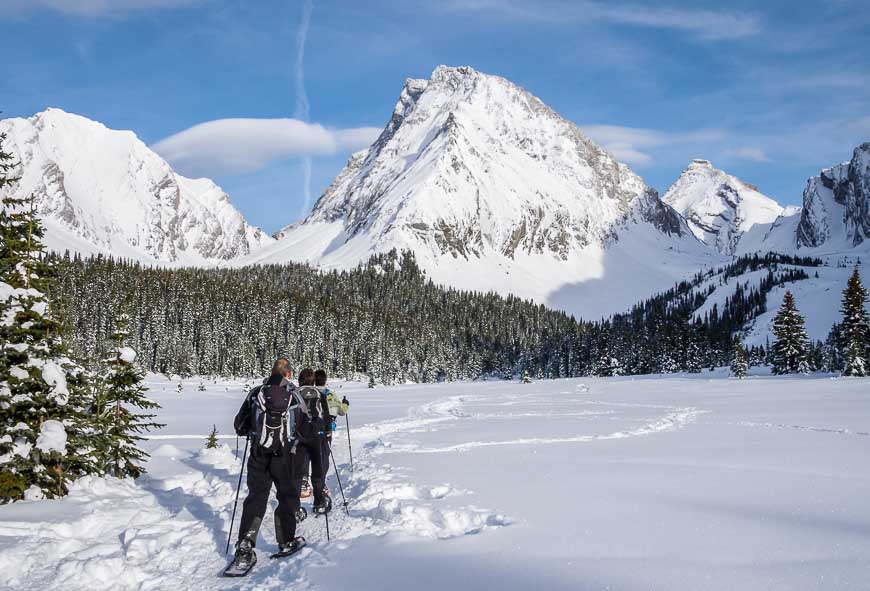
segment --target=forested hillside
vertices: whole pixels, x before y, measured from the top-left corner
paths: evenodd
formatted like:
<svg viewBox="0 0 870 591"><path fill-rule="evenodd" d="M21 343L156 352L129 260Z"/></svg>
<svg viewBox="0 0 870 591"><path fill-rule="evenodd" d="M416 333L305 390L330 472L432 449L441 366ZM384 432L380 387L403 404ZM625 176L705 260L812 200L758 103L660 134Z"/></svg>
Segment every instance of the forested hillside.
<svg viewBox="0 0 870 591"><path fill-rule="evenodd" d="M729 363L735 336L746 323L765 310L765 295L772 287L808 277L804 268L819 265L820 261L776 255L744 257L726 267L705 272L606 321L586 321L516 298L436 287L420 270L412 254L391 252L351 271L323 272L298 264L244 267L239 269L162 269L100 257L88 259L64 257L58 261L61 277L54 298L66 324L73 329L72 344L84 359L101 358L108 349L118 313L126 312L131 317L132 343L148 370L166 374L251 376L263 373L276 355L287 354L296 365L324 367L334 375L347 378L369 376L379 383L473 379L483 376L512 377L526 372L541 378L685 371ZM718 282L757 268L769 270L758 286L738 286L733 296L698 319L694 314ZM767 352L758 349L750 359L761 364ZM814 351L817 367L823 363L819 344Z"/></svg>

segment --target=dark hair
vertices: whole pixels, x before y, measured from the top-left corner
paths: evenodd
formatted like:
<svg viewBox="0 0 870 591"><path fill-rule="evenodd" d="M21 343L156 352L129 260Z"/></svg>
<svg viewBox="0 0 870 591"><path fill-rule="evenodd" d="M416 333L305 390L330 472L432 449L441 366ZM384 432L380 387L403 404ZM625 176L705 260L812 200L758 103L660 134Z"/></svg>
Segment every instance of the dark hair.
<svg viewBox="0 0 870 591"><path fill-rule="evenodd" d="M321 387L326 385L327 381L327 372L322 369L317 369L314 374L315 386Z"/></svg>
<svg viewBox="0 0 870 591"><path fill-rule="evenodd" d="M310 368L303 368L299 373L298 377L300 386L314 386L314 371Z"/></svg>
<svg viewBox="0 0 870 591"><path fill-rule="evenodd" d="M272 375L280 375L283 377L290 369L290 364L289 360L285 357L280 357L276 359L273 365L272 371Z"/></svg>

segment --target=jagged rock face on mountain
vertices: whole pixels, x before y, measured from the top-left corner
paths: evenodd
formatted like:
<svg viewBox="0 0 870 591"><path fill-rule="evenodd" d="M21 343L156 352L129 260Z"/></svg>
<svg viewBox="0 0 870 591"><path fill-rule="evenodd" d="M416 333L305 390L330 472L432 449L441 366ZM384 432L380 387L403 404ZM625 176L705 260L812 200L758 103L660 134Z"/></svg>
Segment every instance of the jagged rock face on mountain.
<svg viewBox="0 0 870 591"><path fill-rule="evenodd" d="M808 248L823 248L827 250L849 249L860 245L870 238L870 141L855 148L852 160L821 171L819 176L810 178L803 195L803 206L796 234L797 246Z"/></svg>
<svg viewBox="0 0 870 591"><path fill-rule="evenodd" d="M783 208L773 200L759 192L757 188L716 168L707 160L695 159L663 196L662 200L683 215L692 231L698 239L723 254L732 255L737 251L741 238L755 226L772 224L783 212Z"/></svg>
<svg viewBox="0 0 870 591"><path fill-rule="evenodd" d="M686 226L636 174L582 134L576 126L558 115L533 95L502 78L483 74L466 67L456 68L440 66L428 80L407 80L389 123L370 149L355 155L319 200L304 223L341 222L345 241L366 233L374 244L404 243L428 250L433 256L478 257L495 252L511 258L520 253L547 253L563 260L574 250L611 241L619 235L622 226L632 223L652 225L660 232L680 236Z"/></svg>
<svg viewBox="0 0 870 591"><path fill-rule="evenodd" d="M0 131L8 133L6 146L21 163L20 181L13 190L19 196L36 195L38 210L48 229L46 240L49 247L59 250L69 249L90 253L100 252L150 261L195 264L221 261L245 255L274 241L261 230L249 225L218 186L208 179L189 179L176 174L166 162L152 151L131 132L111 130L99 123L56 109L50 109L27 119L8 119L0 122Z"/></svg>

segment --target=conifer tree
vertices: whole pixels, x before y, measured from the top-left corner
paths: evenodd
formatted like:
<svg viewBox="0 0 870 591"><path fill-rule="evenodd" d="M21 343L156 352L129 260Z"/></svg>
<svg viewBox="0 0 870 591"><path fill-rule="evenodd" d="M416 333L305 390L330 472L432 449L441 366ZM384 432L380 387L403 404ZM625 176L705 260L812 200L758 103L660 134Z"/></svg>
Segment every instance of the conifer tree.
<svg viewBox="0 0 870 591"><path fill-rule="evenodd" d="M368 388L372 388L371 389L375 388L375 383L374 374L369 374Z"/></svg>
<svg viewBox="0 0 870 591"><path fill-rule="evenodd" d="M842 354L844 365L842 373L845 376L866 376L870 371L870 360L868 360L868 345L870 345L870 329L865 306L868 296L868 290L862 285L857 266L844 289L841 307L842 319L841 328Z"/></svg>
<svg viewBox="0 0 870 591"><path fill-rule="evenodd" d="M139 442L145 439L140 434L164 426L153 421L155 415L138 411L158 409L159 405L146 397L147 388L143 385L144 373L134 365L136 352L127 345L129 338L129 319L125 313L119 316L113 336L116 349L107 361L108 367L100 376L101 387L96 402L95 414L99 417L103 443L100 447L100 465L102 472L118 477L137 477L145 472L141 464L149 455L138 447Z"/></svg>
<svg viewBox="0 0 870 591"><path fill-rule="evenodd" d="M525 384L529 384L532 383L532 379L528 371L529 370L525 370L522 375L521 378L521 382Z"/></svg>
<svg viewBox="0 0 870 591"><path fill-rule="evenodd" d="M213 449L218 447L218 443L216 425L213 425L213 430L209 435L206 441L206 446L205 444L206 449Z"/></svg>
<svg viewBox="0 0 870 591"><path fill-rule="evenodd" d="M747 358L743 347L740 341L736 340L733 348L732 357L730 368L733 376L739 379L743 379L746 375L748 370Z"/></svg>
<svg viewBox="0 0 870 591"><path fill-rule="evenodd" d="M45 260L41 239L45 233L36 212L34 199L18 199L7 194L2 200L0 215L0 411L0 467L0 502L14 501L23 497L33 498L65 496L69 481L94 470L92 451L87 439L92 433L86 409L88 393L85 373L69 359L61 335L61 326L50 310L48 293L55 281L54 266ZM6 189L9 184L7 156L0 145L0 187Z"/></svg>
<svg viewBox="0 0 870 591"><path fill-rule="evenodd" d="M771 361L773 373L778 375L792 373L809 373L809 367L807 359L808 349L808 339L804 324L804 319L797 308L793 296L790 291L786 291L781 308L774 317L773 332L777 340L773 344L771 348Z"/></svg>

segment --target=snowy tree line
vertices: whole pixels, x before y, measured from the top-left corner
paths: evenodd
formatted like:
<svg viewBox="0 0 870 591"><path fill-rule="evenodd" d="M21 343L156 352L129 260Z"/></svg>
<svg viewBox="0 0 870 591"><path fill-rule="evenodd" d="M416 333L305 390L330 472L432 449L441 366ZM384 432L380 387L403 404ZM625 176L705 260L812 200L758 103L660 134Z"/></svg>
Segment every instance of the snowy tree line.
<svg viewBox="0 0 870 591"><path fill-rule="evenodd" d="M131 316L131 345L141 353L140 362L151 371L168 374L242 376L262 375L276 355L288 355L297 366L319 366L339 377L387 383L474 379L484 376L513 378L526 372L536 378L699 371L704 367L729 365L733 355L735 337L746 324L766 310L766 296L773 288L809 277L805 269L820 265L821 261L775 254L741 257L723 269L707 271L635 306L630 312L593 323L515 297L476 293L437 286L419 269L412 253L390 253L374 256L367 264L353 270L324 272L299 264L257 266L235 269L164 269L99 256L87 259L66 255L55 260L62 271L56 295L66 323L73 328L72 343L82 359L102 359L118 315L123 312ZM736 284L732 295L697 318L696 313L717 286L744 272L767 268L767 274L754 286ZM809 367L822 370L826 357L824 343L807 343ZM770 346L746 351L749 365L771 363Z"/></svg>

